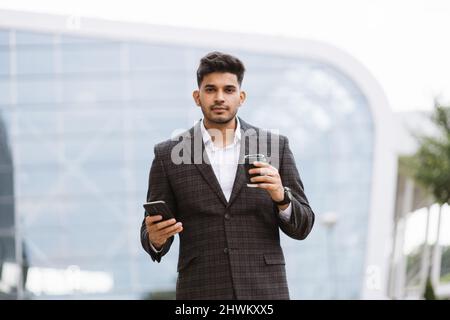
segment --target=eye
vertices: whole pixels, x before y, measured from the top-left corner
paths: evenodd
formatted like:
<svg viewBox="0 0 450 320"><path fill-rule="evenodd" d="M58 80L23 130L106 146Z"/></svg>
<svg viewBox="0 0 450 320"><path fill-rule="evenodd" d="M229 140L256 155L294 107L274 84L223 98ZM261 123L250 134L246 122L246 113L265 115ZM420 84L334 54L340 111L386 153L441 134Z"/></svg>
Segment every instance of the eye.
<svg viewBox="0 0 450 320"><path fill-rule="evenodd" d="M208 92L212 92L215 90L212 88L206 88L205 91Z"/></svg>
<svg viewBox="0 0 450 320"><path fill-rule="evenodd" d="M227 87L226 92L231 93L235 91L233 88L228 88Z"/></svg>

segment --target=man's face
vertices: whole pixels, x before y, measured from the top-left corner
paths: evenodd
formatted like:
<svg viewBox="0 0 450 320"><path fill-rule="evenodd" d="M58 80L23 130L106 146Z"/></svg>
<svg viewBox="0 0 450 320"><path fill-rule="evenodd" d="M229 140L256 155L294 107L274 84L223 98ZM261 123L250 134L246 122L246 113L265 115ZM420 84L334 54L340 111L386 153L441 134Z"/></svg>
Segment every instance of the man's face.
<svg viewBox="0 0 450 320"><path fill-rule="evenodd" d="M205 75L199 89L194 91L193 94L194 99L197 105L201 107L205 119L210 123L221 124L225 124L233 120L239 108L245 99L245 92L240 90L236 74L229 73L216 72Z"/></svg>

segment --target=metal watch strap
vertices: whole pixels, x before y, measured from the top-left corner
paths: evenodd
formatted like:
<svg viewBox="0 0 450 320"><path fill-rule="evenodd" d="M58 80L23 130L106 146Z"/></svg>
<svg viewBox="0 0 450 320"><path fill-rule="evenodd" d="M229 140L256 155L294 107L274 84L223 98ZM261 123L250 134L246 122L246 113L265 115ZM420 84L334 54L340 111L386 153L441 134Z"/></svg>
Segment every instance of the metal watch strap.
<svg viewBox="0 0 450 320"><path fill-rule="evenodd" d="M278 202L274 201L275 203L275 204L279 205L283 205L288 204L291 202L290 196L287 194L290 193L290 189L287 187L282 188L284 189L284 196L283 200L282 200Z"/></svg>

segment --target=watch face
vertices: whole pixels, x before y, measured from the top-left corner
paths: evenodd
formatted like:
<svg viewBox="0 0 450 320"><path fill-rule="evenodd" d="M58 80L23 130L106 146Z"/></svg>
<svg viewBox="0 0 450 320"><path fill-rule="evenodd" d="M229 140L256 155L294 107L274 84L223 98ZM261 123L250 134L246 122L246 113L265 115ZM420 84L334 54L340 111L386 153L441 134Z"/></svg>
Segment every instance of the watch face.
<svg viewBox="0 0 450 320"><path fill-rule="evenodd" d="M292 196L291 189L289 187L285 187L285 192L287 196L289 199L290 200L292 200Z"/></svg>
<svg viewBox="0 0 450 320"><path fill-rule="evenodd" d="M290 204L288 203L292 202L292 196L291 189L287 187L284 187L284 199L282 201L276 202L279 205L281 205Z"/></svg>

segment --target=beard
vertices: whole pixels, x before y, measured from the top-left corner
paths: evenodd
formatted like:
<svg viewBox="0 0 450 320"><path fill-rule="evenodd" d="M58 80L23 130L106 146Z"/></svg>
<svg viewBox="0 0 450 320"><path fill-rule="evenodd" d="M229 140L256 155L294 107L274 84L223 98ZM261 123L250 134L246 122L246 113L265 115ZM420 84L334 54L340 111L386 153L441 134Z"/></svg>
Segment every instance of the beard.
<svg viewBox="0 0 450 320"><path fill-rule="evenodd" d="M220 116L218 117L207 117L207 120L210 122L218 124L225 124L231 122L233 119L234 121L234 115L226 116L227 117L218 115Z"/></svg>
<svg viewBox="0 0 450 320"><path fill-rule="evenodd" d="M219 124L226 124L234 120L237 113L237 108L234 112L230 113L227 111L229 111L228 107L227 109L224 113L226 114L215 114L212 110L213 108L218 106L211 106L209 114L204 114L204 116L209 122Z"/></svg>

